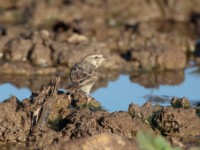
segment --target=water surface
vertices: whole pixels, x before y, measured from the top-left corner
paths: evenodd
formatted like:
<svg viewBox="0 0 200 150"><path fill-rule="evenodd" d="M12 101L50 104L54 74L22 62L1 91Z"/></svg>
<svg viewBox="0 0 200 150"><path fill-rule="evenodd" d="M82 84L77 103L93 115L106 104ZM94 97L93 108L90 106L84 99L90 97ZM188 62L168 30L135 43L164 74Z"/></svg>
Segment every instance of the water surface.
<svg viewBox="0 0 200 150"><path fill-rule="evenodd" d="M159 87L155 88L146 88L142 86L137 83L130 82L129 76L127 75L121 75L118 80L111 82L109 82L108 87L98 89L91 95L101 102L102 106L103 106L109 111L117 111L122 110L126 111L127 110L130 103L134 103L140 105L144 104L147 100L151 100L157 98L163 99L159 101L161 105L169 105L170 103L170 99L173 97L180 97L178 98L187 97L192 103L199 102L200 102L200 73L198 73L198 67L191 67L193 68L186 69L185 72L185 77L184 81L180 84L178 85L160 85Z"/></svg>
<svg viewBox="0 0 200 150"><path fill-rule="evenodd" d="M93 92L91 95L101 103L104 108L111 112L116 111L122 110L126 111L130 103L134 103L140 105L144 104L147 100L153 101L154 105L157 102L162 105L170 105L170 99L175 96L180 98L187 97L193 103L200 102L200 91L199 93L200 85L200 75L198 67L191 67L185 70L185 76L183 82L177 85L161 85L154 87L147 88L135 82L132 82L129 75L120 75L118 79L114 81L109 82L107 87L100 88ZM30 89L26 87L18 88L10 83L5 83L0 85L0 102L10 97L15 95L19 100L30 97L31 93Z"/></svg>

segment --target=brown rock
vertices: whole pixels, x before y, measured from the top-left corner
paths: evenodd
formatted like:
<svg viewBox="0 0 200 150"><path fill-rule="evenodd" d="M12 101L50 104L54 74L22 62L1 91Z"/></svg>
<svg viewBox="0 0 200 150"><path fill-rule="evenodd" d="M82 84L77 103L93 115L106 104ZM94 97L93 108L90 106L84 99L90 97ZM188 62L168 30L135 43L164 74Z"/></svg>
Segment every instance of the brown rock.
<svg viewBox="0 0 200 150"><path fill-rule="evenodd" d="M132 118L129 113L125 112L115 112L110 114L106 112L102 111L100 111L92 112L87 109L83 109L73 113L66 118L67 119L69 123L68 123L63 131L63 133L71 137L72 138L77 138L91 136L95 135L99 133L103 133L105 132L118 134L130 138L134 138L134 137L139 129L149 130L150 128L146 125L142 123L142 121L136 118L132 119Z"/></svg>
<svg viewBox="0 0 200 150"><path fill-rule="evenodd" d="M135 61L139 62L141 68L149 69L156 68L171 70L181 69L185 67L186 61L186 55L181 51L171 47L171 46L166 45L157 43L156 45L152 44L141 47L140 48L131 50L131 58L130 58L134 63Z"/></svg>
<svg viewBox="0 0 200 150"><path fill-rule="evenodd" d="M189 23L179 22L178 22L171 20L166 20L162 19L160 20L150 20L146 22L143 22L128 24L125 27L126 31L120 31L123 33L119 36L120 35L114 35L116 36L111 38L113 39L116 37L120 38L120 42L119 49L127 51L127 49L134 49L139 47L140 48L145 45L152 45L152 43L156 46L174 50L174 49L185 52L193 52L195 48L194 49L194 44L196 39L198 36L196 29L192 27Z"/></svg>
<svg viewBox="0 0 200 150"><path fill-rule="evenodd" d="M109 61L108 61L102 65L102 68L110 70L118 70L122 69L125 63L125 62L119 55L115 54L111 54L109 49L107 48L105 44L96 42L83 42L81 43L71 43L67 45L68 44L60 43L55 43L52 45L51 46L54 52L53 56L54 58L54 62L56 59L58 63L63 65L67 65L71 68L74 64L78 62L84 57L90 54L99 53L103 54L105 57L109 59ZM55 58L58 57L57 59Z"/></svg>
<svg viewBox="0 0 200 150"><path fill-rule="evenodd" d="M47 128L45 132L41 131L38 130L34 135L28 136L26 143L27 142L26 148L28 147L32 147L34 149L38 148L49 147L51 144L59 142L60 143L62 143L70 140L68 136L63 137L61 133L53 130L49 128Z"/></svg>
<svg viewBox="0 0 200 150"><path fill-rule="evenodd" d="M0 140L2 142L25 142L26 140L26 138L29 132L30 126L30 120L27 115L25 111L24 112L24 107L22 103L15 97L12 97L2 103L0 103L0 133L1 137Z"/></svg>
<svg viewBox="0 0 200 150"><path fill-rule="evenodd" d="M3 37L1 37L0 40L1 40L0 45L0 60L3 56L4 52L4 47L7 42L8 42L9 38Z"/></svg>
<svg viewBox="0 0 200 150"><path fill-rule="evenodd" d="M47 47L41 44L36 44L30 55L31 62L35 65L42 66L48 66L52 65L51 56L51 50Z"/></svg>
<svg viewBox="0 0 200 150"><path fill-rule="evenodd" d="M65 59L67 58L63 56L67 56L67 55L69 52L69 44L62 42L52 42L50 46L50 47L52 51L52 59L53 63L58 64L64 65L68 65L68 59Z"/></svg>
<svg viewBox="0 0 200 150"><path fill-rule="evenodd" d="M28 54L32 47L32 44L30 40L22 38L23 37L18 37L16 38L11 40L5 45L4 50L4 55L5 59L9 60L10 61L26 61L28 58Z"/></svg>
<svg viewBox="0 0 200 150"><path fill-rule="evenodd" d="M48 146L45 147L44 150L58 150L56 149L62 150L67 149L71 150L90 149L101 149L120 150L124 149L131 150L137 150L138 148L138 147L135 140L131 140L131 141L121 136L114 134L103 133L94 136L82 139L74 140L67 142L55 144Z"/></svg>
<svg viewBox="0 0 200 150"><path fill-rule="evenodd" d="M195 109L189 108L191 109L177 108L175 109L171 107L165 107L160 111L158 111L155 115L153 119L155 124L156 124L156 127L161 130L162 133L165 134L172 136L177 136L181 137L188 136L195 136L200 135L200 121L196 113Z"/></svg>
<svg viewBox="0 0 200 150"><path fill-rule="evenodd" d="M33 31L30 35L30 37L29 37L32 43L35 44L44 44L45 46L49 46L51 44L52 40L52 36L50 32L46 30L40 30L38 31Z"/></svg>
<svg viewBox="0 0 200 150"><path fill-rule="evenodd" d="M86 42L81 42L83 43L75 44L70 44L69 46L69 50L66 54L66 51L65 51L61 53L59 58L59 62L66 64L68 64L69 67L72 67L75 63L79 62L82 58L90 54L99 53L101 53L105 55L106 56L108 56L109 52L109 49L103 44L95 42L94 43Z"/></svg>
<svg viewBox="0 0 200 150"><path fill-rule="evenodd" d="M73 138L78 138L90 136L97 135L95 134L101 133L105 131L106 130L102 128L99 122L101 120L102 116L104 116L108 114L107 112L101 111L92 112L88 109L83 109L76 111L70 115L66 118L68 123L63 131L63 134L69 136L69 137L75 139Z"/></svg>
<svg viewBox="0 0 200 150"><path fill-rule="evenodd" d="M140 120L136 118L132 118L129 113L125 112L115 112L113 113L112 113L107 116L101 118L101 122L100 122L103 127L112 133L114 133L125 136L126 137L132 138L137 135L138 130L142 129L143 130L151 130L151 128L150 128L146 125Z"/></svg>
<svg viewBox="0 0 200 150"><path fill-rule="evenodd" d="M88 41L87 37L83 35L73 34L72 36L68 38L68 42L70 43L74 43L87 42Z"/></svg>
<svg viewBox="0 0 200 150"><path fill-rule="evenodd" d="M65 2L61 1L49 3L45 1L40 1L34 8L33 14L30 20L31 25L38 26L45 25L49 23L53 24L55 22L59 20L66 20L71 23L74 19L82 21L82 26L88 30L88 25L92 25L94 29L100 26L106 22L108 26L115 27L119 27L124 21L133 22L139 22L151 20L160 18L171 19L178 21L188 21L192 12L199 12L198 6L199 2L195 0L187 1L183 1L177 2L174 0L166 1L168 2L162 1L144 1L142 2L138 0L131 1L129 0L125 0L123 4L118 0L114 1L116 2L111 1L94 3L90 1L78 2ZM107 13L102 13L102 9L103 10ZM100 16L97 19L96 16ZM92 30L93 32L97 30Z"/></svg>
<svg viewBox="0 0 200 150"><path fill-rule="evenodd" d="M153 105L149 102L146 103L141 106L141 107L135 104L131 103L128 108L128 111L133 118L138 118L144 122L145 123L150 124L152 123L152 119L151 121L154 112L155 112L162 109L162 106L158 105L154 106L151 106Z"/></svg>
<svg viewBox="0 0 200 150"><path fill-rule="evenodd" d="M171 99L171 103L172 107L177 108L190 108L191 106L190 102L186 97L180 98L174 97Z"/></svg>
<svg viewBox="0 0 200 150"><path fill-rule="evenodd" d="M3 10L4 9L9 9L24 6L22 5L26 4L26 1L24 0L13 2L15 1L10 0L6 1L0 0L0 4Z"/></svg>
<svg viewBox="0 0 200 150"><path fill-rule="evenodd" d="M161 66L159 67L164 68L168 70L179 69L183 69L185 67L186 63L186 56L184 52L178 51L174 49L169 49L164 51L158 56L157 63L158 61L158 66Z"/></svg>

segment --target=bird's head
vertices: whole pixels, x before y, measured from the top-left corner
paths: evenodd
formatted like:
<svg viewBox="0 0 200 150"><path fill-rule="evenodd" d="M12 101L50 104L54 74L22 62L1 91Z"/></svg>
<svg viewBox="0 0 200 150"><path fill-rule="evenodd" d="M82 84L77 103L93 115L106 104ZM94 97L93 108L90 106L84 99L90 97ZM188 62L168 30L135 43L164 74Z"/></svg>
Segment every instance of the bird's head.
<svg viewBox="0 0 200 150"><path fill-rule="evenodd" d="M87 61L94 65L96 68L100 66L103 62L107 60L108 59L104 58L102 54L97 54L93 55L89 55L82 59L85 61Z"/></svg>

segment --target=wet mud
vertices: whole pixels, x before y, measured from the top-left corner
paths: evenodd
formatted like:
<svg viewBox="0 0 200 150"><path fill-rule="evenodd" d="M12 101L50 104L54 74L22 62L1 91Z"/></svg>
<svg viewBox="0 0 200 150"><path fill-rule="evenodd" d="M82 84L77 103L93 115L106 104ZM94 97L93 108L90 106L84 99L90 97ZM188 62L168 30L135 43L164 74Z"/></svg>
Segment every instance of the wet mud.
<svg viewBox="0 0 200 150"><path fill-rule="evenodd" d="M29 98L20 101L14 96L0 103L0 146L5 149L66 149L103 149L140 149L136 137L139 130L148 131L155 135L162 135L173 146L178 146L184 149L189 149L194 146L200 146L200 121L199 117L200 111L199 105L192 106L187 98L171 98L171 106L153 105L149 102L142 105L131 104L127 107L127 111L108 112L102 108L100 103L93 98L87 105L87 96L79 92L72 93L60 91L60 88L66 88L69 82L68 76L71 67L83 57L89 54L101 53L109 60L101 67L102 73L93 90L106 86L109 81L117 79L121 73L128 74L132 82L136 82L145 87L157 87L161 85L176 85L184 82L184 70L192 62L199 66L200 62L200 44L199 40L200 32L200 1L196 0L187 1L165 0L149 0L145 1L135 0L127 0L123 1L117 0L100 1L84 0L60 0L56 1L42 0L23 0L17 1L9 0L5 1L0 0L0 7L1 11L0 20L0 84L9 82L18 87L29 87L33 93ZM62 78L54 78L58 76Z"/></svg>
<svg viewBox="0 0 200 150"><path fill-rule="evenodd" d="M160 134L165 137L175 146L181 142L182 148L186 148L193 144L199 145L198 140L194 140L200 135L200 120L195 107L180 105L184 102L190 103L186 98L173 98L171 103L175 105L165 107L158 105L153 105L149 102L141 106L132 103L127 107L127 111L120 111L110 113L102 109L100 103L93 99L88 103L87 98L83 93L78 92L72 93L60 91L58 89L60 85L60 78L55 78L50 85L38 93L34 93L30 98L19 101L16 97L12 97L4 101L0 104L1 110L0 108L1 114L0 123L1 145L6 147L6 144L15 143L9 147L17 148L21 146L24 148L53 149L58 149L69 146L70 149L74 148L77 149L87 147L99 147L107 146L111 148L118 147L119 150L125 146L138 148L136 137L138 131L150 131L155 134ZM113 144L117 141L118 145ZM98 142L101 141L103 145Z"/></svg>

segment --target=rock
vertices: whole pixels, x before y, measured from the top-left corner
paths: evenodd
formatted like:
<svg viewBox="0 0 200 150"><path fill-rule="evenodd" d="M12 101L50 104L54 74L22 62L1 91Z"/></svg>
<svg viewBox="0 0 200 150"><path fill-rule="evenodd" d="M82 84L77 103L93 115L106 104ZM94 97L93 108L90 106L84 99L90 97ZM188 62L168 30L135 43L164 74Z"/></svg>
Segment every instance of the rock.
<svg viewBox="0 0 200 150"><path fill-rule="evenodd" d="M60 143L65 142L70 140L69 137L65 136L64 138L63 135L61 133L56 131L49 128L47 128L45 132L43 131L41 131L37 130L39 131L33 134L35 135L30 135L27 137L26 150L27 148L27 147L31 147L35 149L38 148L48 147L52 144L54 143L58 143L58 142Z"/></svg>
<svg viewBox="0 0 200 150"><path fill-rule="evenodd" d="M57 71L63 71L58 68L66 66L66 70L68 70L77 62L85 56L92 53L102 53L109 59L102 67L103 69L121 72L132 72L133 70L137 70L141 68L149 70L157 68L163 70L175 70L184 68L186 64L186 52L191 52L192 51L193 40L195 36L191 27L185 23L178 23L174 21L164 21L160 20L135 23L137 27L133 31L129 29L125 31L121 28L113 28L108 30L104 25L99 32L106 34L100 38L99 35L93 35L86 33L77 34L73 29L73 23L79 25L83 22L79 20L72 23L72 27L68 30L62 33L55 33L45 30L37 30L32 32L28 31L23 31L26 29L21 29L24 33L20 35L17 31L18 36L15 35L15 42L10 46L13 50L6 50L3 54L7 60L13 59L19 61L29 61L34 65L42 67L57 66ZM67 37L61 41L56 39L62 34ZM23 51L13 49L16 47L22 47ZM31 42L32 44L30 49L26 48ZM26 41L21 43L19 46L19 41ZM100 41L104 42L97 42Z"/></svg>
<svg viewBox="0 0 200 150"><path fill-rule="evenodd" d="M57 132L61 130L62 130L66 122L63 118L69 114L70 110L66 108L70 105L70 101L64 93L59 94L58 89L60 85L60 78L55 78L57 79L53 80L49 86L45 88L39 93L35 93L32 97L31 101L30 102L26 102L26 110L28 114L31 114L31 127L29 131L29 135L27 137L27 143L34 146L41 147L48 145L56 141L57 141L59 137L61 140L61 132ZM27 103L32 103L30 104Z"/></svg>
<svg viewBox="0 0 200 150"><path fill-rule="evenodd" d="M135 140L130 141L122 136L120 136L115 134L101 133L103 134L98 134L94 136L83 139L80 139L67 142L59 143L44 147L44 150L55 150L60 149L58 150L67 149L71 150L88 149L102 149L119 150L123 149L132 150L132 149L137 150L138 148L138 147Z"/></svg>
<svg viewBox="0 0 200 150"><path fill-rule="evenodd" d="M66 118L68 123L67 123L65 128L63 130L63 134L68 136L72 139L84 137L93 136L97 134L105 132L105 129L102 128L99 122L101 120L102 116L104 116L108 114L107 112L101 111L92 112L88 109L84 108L86 109L83 109L76 111L70 115Z"/></svg>
<svg viewBox="0 0 200 150"><path fill-rule="evenodd" d="M70 37L69 36L68 42L71 43L77 43L84 42L88 41L88 38L82 35L75 34L73 35Z"/></svg>
<svg viewBox="0 0 200 150"><path fill-rule="evenodd" d="M4 48L6 44L9 40L9 38L5 37L1 37L0 40L1 40L0 45L0 58L1 60L4 54Z"/></svg>
<svg viewBox="0 0 200 150"><path fill-rule="evenodd" d="M117 1L104 2L92 3L91 1L79 2L75 3L70 1L70 4L62 1L54 2L50 4L47 2L38 2L36 6L34 7L30 21L30 24L34 26L43 26L48 23L53 25L59 21L59 23L65 23L65 22L69 23L75 20L81 20L82 26L86 28L89 24L93 26L97 29L97 27L106 22L108 26L117 27L121 25L124 21L133 22L141 22L150 20L161 19L170 19L183 22L190 19L191 12L195 12L200 13L198 8L199 2L194 0L190 1L183 1L177 2L174 0L166 1L168 2L162 1L147 1L141 2L137 0L133 1L127 0L122 4L121 1L117 0ZM101 10L106 10L106 14L101 12ZM80 10L80 5L84 3L84 5ZM85 10L89 7L89 12ZM28 6L32 8L34 6ZM97 15L100 18L96 18ZM115 8L112 6L115 5ZM42 21L45 20L46 22ZM31 5L31 3L28 4ZM177 4L177 6L174 5Z"/></svg>
<svg viewBox="0 0 200 150"><path fill-rule="evenodd" d="M24 6L25 3L26 5L26 1L23 0L21 1L14 2L11 0L6 1L6 2L2 0L0 0L0 4L3 10L4 9L9 9L16 8Z"/></svg>
<svg viewBox="0 0 200 150"><path fill-rule="evenodd" d="M174 49L170 49L166 50L162 52L158 55L158 60L157 58L158 65L160 68L164 68L168 70L184 69L183 68L185 67L186 63L186 56L184 52L178 51Z"/></svg>
<svg viewBox="0 0 200 150"><path fill-rule="evenodd" d="M152 130L147 125L142 123L142 121L137 118L132 118L129 113L125 112L115 112L101 118L101 122L100 123L103 127L104 128L108 130L112 133L114 133L125 136L125 137L134 138L139 130Z"/></svg>
<svg viewBox="0 0 200 150"><path fill-rule="evenodd" d="M52 60L54 64L68 65L68 56L67 58L64 56L68 54L70 50L69 48L69 44L68 44L64 42L52 42L50 46L50 47L52 51Z"/></svg>
<svg viewBox="0 0 200 150"><path fill-rule="evenodd" d="M12 97L0 104L0 114L1 112L0 119L0 141L3 142L25 142L26 140L26 138L29 132L30 126L30 120L24 110L23 102L22 104L16 97Z"/></svg>
<svg viewBox="0 0 200 150"><path fill-rule="evenodd" d="M109 52L109 51L105 45L104 44L96 43L85 42L83 43L75 44L71 44L69 45L69 49L68 53L65 52L61 53L61 55L59 59L59 62L63 63L68 64L69 67L71 68L74 64L78 62L84 57L90 54L97 53L101 53L105 55L106 57Z"/></svg>
<svg viewBox="0 0 200 150"><path fill-rule="evenodd" d="M155 123L155 127L159 129L160 130L162 134L166 134L172 136L180 137L195 136L200 135L200 121L196 113L195 109L191 108L190 109L178 108L174 109L171 107L165 107L160 111L156 112L154 117L153 118L153 122Z"/></svg>
<svg viewBox="0 0 200 150"><path fill-rule="evenodd" d="M103 133L105 132L118 134L130 138L134 138L134 137L139 129L149 130L150 128L142 123L139 119L136 118L132 119L132 117L126 112L116 112L109 114L107 112L101 111L91 112L87 109L83 109L85 110L80 110L76 112L75 112L66 118L68 122L70 123L66 124L65 130L63 130L64 133L72 138L77 138L91 136L95 135L99 133Z"/></svg>
<svg viewBox="0 0 200 150"><path fill-rule="evenodd" d="M40 44L38 45L43 44L45 46L49 46L52 41L52 37L51 33L47 30L41 30L37 31L30 32L32 33L28 36L31 36L29 37L32 43L35 45Z"/></svg>
<svg viewBox="0 0 200 150"><path fill-rule="evenodd" d="M33 49L30 55L30 59L32 64L35 65L46 67L46 66L50 66L52 65L51 56L51 50L47 47L41 44L36 44Z"/></svg>
<svg viewBox="0 0 200 150"><path fill-rule="evenodd" d="M112 37L112 39L118 37L120 41L118 48L118 49L123 50L122 52L126 51L131 49L140 48L145 45L150 45L154 44L155 46L168 47L168 49L176 49L185 53L188 52L194 52L194 42L198 35L195 29L187 23L179 22L171 20L166 20L160 19L162 20L151 20L144 22L138 22L130 24L128 25L131 26L135 26L134 31L134 33L132 30L120 31L122 32L119 37L119 35L114 35L117 37ZM119 28L118 31L119 33Z"/></svg>
<svg viewBox="0 0 200 150"><path fill-rule="evenodd" d="M67 95L71 102L71 106L75 108L89 107L88 108L95 111L96 110L101 109L101 104L93 98L89 98L85 93L79 90L73 89L71 89L67 87Z"/></svg>
<svg viewBox="0 0 200 150"><path fill-rule="evenodd" d="M187 98L183 97L184 98L179 98L173 97L171 100L171 105L175 108L190 108L191 106L190 102Z"/></svg>
<svg viewBox="0 0 200 150"><path fill-rule="evenodd" d="M4 50L4 57L6 60L13 61L27 61L29 52L32 48L33 46L30 40L22 38L23 37L18 37L9 41L8 42L5 46L3 52Z"/></svg>
<svg viewBox="0 0 200 150"><path fill-rule="evenodd" d="M11 142L15 144L8 146L13 149L30 147L34 149L38 148L45 149L61 149L61 147L66 147L75 149L79 149L81 146L88 147L96 146L101 147L102 143L104 147L107 146L110 148L116 149L115 145L120 149L126 146L126 149L132 148L137 145L135 143L135 137L139 130L144 130L153 131L152 128L156 131L160 130L163 135L167 135L170 140L174 137L182 138L183 144L188 143L188 140L193 140L196 144L198 141L194 139L200 135L199 129L200 125L200 120L196 114L196 110L192 108L187 109L167 107L157 105L152 107L151 103L146 103L140 107L134 104L130 104L129 107L128 112L116 112L110 113L103 110L91 110L90 107L79 107L69 108L72 101L66 93L57 90L60 86L60 78L55 78L48 87L44 88L41 92L33 94L30 99L26 99L22 102L18 101L16 97L12 97L0 104L0 135L2 135L0 139L4 147ZM82 99L79 101L84 101L77 93L72 93L75 94L74 98ZM180 141L180 139L173 140L174 144Z"/></svg>
<svg viewBox="0 0 200 150"><path fill-rule="evenodd" d="M150 69L157 68L171 70L181 69L185 67L186 61L186 55L181 51L168 46L163 44L159 45L158 43L155 45L153 44L141 47L137 49L133 49L130 51L131 57L131 61L135 62L139 62L139 67L146 69ZM178 62L180 63L177 63Z"/></svg>
<svg viewBox="0 0 200 150"><path fill-rule="evenodd" d="M6 60L13 61L26 61L30 59L30 60L34 65L45 66L50 66L52 63L50 58L51 56L51 51L49 48L51 41L50 33L49 32L45 30L41 30L41 31L24 34L20 35L21 36L16 37L8 42L5 46L3 52L4 50L4 57Z"/></svg>
<svg viewBox="0 0 200 150"><path fill-rule="evenodd" d="M137 118L141 120L141 121L150 125L151 123L152 125L152 117L154 113L154 112L158 111L162 109L162 106L158 105L152 106L153 105L149 102L146 103L141 106L141 107L135 104L131 103L128 108L128 111L133 118Z"/></svg>
<svg viewBox="0 0 200 150"><path fill-rule="evenodd" d="M72 43L68 45L63 43L57 44L59 43L55 43L51 46L54 52L54 60L55 60L57 56L58 58L57 62L62 65L66 65L70 68L76 63L78 62L84 57L90 54L99 53L103 54L105 57L109 59L110 60L103 64L102 67L103 68L109 70L118 70L122 69L125 62L123 59L116 54L111 54L109 49L107 48L105 44L96 42L91 42L93 43L87 42L83 42L81 43L76 43L78 44Z"/></svg>
<svg viewBox="0 0 200 150"><path fill-rule="evenodd" d="M174 18L172 19L180 21L184 21L188 20L189 17L191 12L191 9L195 9L197 8L193 5L195 5L195 1L191 2L193 1L187 2L189 1L185 1L185 3L180 2L176 3L178 2L174 0L171 0L166 3L163 1L157 1L157 5L159 5L162 10L163 16L165 18ZM178 6L179 4L179 8Z"/></svg>

